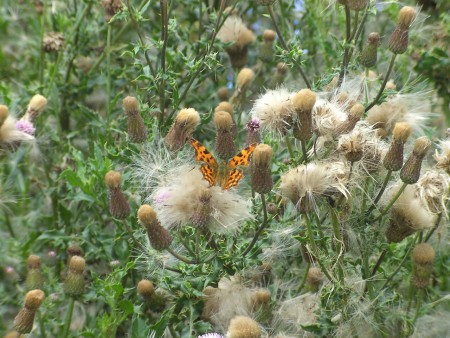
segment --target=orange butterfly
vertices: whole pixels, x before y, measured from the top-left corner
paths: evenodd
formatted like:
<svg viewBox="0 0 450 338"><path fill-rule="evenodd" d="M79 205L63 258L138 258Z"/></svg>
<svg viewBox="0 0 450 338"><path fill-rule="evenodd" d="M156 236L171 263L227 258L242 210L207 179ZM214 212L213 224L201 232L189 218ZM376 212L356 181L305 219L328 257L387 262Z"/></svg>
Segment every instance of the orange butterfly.
<svg viewBox="0 0 450 338"><path fill-rule="evenodd" d="M236 166L247 166L249 163L249 158L257 144L253 144L242 150L227 163L224 162L218 163L210 152L198 141L192 138L191 143L195 151L195 159L200 162L204 162L201 165L200 170L205 180L209 182L211 186L217 185L222 187L224 191L238 184L243 175L242 170Z"/></svg>

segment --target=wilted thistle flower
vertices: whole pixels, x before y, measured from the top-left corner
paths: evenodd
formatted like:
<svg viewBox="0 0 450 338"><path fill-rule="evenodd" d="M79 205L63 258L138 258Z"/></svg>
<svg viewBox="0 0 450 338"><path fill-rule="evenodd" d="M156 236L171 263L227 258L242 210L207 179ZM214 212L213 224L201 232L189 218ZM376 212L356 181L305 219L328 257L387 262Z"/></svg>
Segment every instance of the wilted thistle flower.
<svg viewBox="0 0 450 338"><path fill-rule="evenodd" d="M416 287L422 289L428 286L433 269L433 264L435 257L435 252L433 248L430 244L426 243L420 243L415 246L412 253L413 265L412 277L412 281Z"/></svg>
<svg viewBox="0 0 450 338"><path fill-rule="evenodd" d="M258 323L249 317L243 316L237 316L232 319L228 328L227 338L261 338L261 329Z"/></svg>
<svg viewBox="0 0 450 338"><path fill-rule="evenodd" d="M389 40L388 47L391 52L395 54L403 54L406 50L408 46L408 42L409 30L411 24L416 16L416 11L413 7L405 6L400 10L399 14L398 23L396 27Z"/></svg>
<svg viewBox="0 0 450 338"><path fill-rule="evenodd" d="M128 96L123 99L123 106L124 110L128 117L128 136L131 142L140 143L145 142L147 138L148 133L143 119L140 113L139 109L138 100L134 97Z"/></svg>
<svg viewBox="0 0 450 338"><path fill-rule="evenodd" d="M297 120L295 124L293 129L294 137L303 141L307 141L313 136L313 131L312 110L316 101L316 94L312 91L308 89L301 90L292 97L292 105L297 115Z"/></svg>
<svg viewBox="0 0 450 338"><path fill-rule="evenodd" d="M414 147L412 153L405 163L401 169L400 173L400 177L403 182L410 184L416 183L420 177L420 173L422 162L427 152L431 145L431 142L426 136L418 138L415 142Z"/></svg>
<svg viewBox="0 0 450 338"><path fill-rule="evenodd" d="M8 107L4 105L0 105L0 129L8 117L9 116L9 112Z"/></svg>
<svg viewBox="0 0 450 338"><path fill-rule="evenodd" d="M284 81L286 77L288 69L288 68L287 64L281 62L279 63L278 63L272 76L270 82L269 88L276 88L280 86Z"/></svg>
<svg viewBox="0 0 450 338"><path fill-rule="evenodd" d="M397 171L401 169L403 165L403 158L404 146L411 132L411 126L406 122L400 122L395 125L393 133L393 139L389 149L383 161L384 167L389 170L393 171Z"/></svg>
<svg viewBox="0 0 450 338"><path fill-rule="evenodd" d="M282 136L286 135L287 131L292 127L294 108L292 104L292 96L293 94L282 88L277 90L269 90L259 98L255 102L251 112L253 117L257 117L260 121L261 127L274 134Z"/></svg>
<svg viewBox="0 0 450 338"><path fill-rule="evenodd" d="M229 89L226 87L222 87L218 89L217 94L218 97L220 101L228 101L229 99Z"/></svg>
<svg viewBox="0 0 450 338"><path fill-rule="evenodd" d="M448 199L450 180L447 174L441 171L433 170L428 170L425 174L421 176L417 183L415 184L416 194L423 202L424 206L432 213L446 213L446 202Z"/></svg>
<svg viewBox="0 0 450 338"><path fill-rule="evenodd" d="M46 108L47 104L47 99L43 96L39 94L37 94L33 96L28 105L27 110L25 114L21 119L30 123L34 123L34 122L40 113Z"/></svg>
<svg viewBox="0 0 450 338"><path fill-rule="evenodd" d="M296 207L299 212L307 212L317 209L316 199L325 196L329 196L338 192L346 195L347 191L345 185L346 181L341 179L348 176L348 170L342 162L333 162L328 164L318 163L309 163L306 165L301 165L290 170L281 176L281 183L279 188L282 195L290 200Z"/></svg>
<svg viewBox="0 0 450 338"><path fill-rule="evenodd" d="M120 173L115 171L109 171L105 176L105 182L108 189L110 206L110 211L113 217L120 219L124 219L128 217L131 211L130 206L122 190L121 184L122 182L122 177Z"/></svg>
<svg viewBox="0 0 450 338"><path fill-rule="evenodd" d="M138 213L138 217L139 223L146 229L147 233L150 243L154 249L160 251L168 248L172 241L172 237L168 231L168 230L161 226L156 214L155 210L149 205L144 204L139 208Z"/></svg>
<svg viewBox="0 0 450 338"><path fill-rule="evenodd" d="M218 157L223 160L228 160L234 155L235 151L234 141L234 137L232 132L233 122L231 114L225 111L216 111L214 114L214 122L216 129L215 151Z"/></svg>
<svg viewBox="0 0 450 338"><path fill-rule="evenodd" d="M174 151L180 150L191 137L195 129L200 122L200 118L199 114L194 108L190 108L180 110L167 134L164 139L165 143L169 150Z"/></svg>
<svg viewBox="0 0 450 338"><path fill-rule="evenodd" d="M437 149L434 155L434 159L436 160L436 168L439 169L443 169L446 173L450 175L450 139L442 141L439 143L440 153Z"/></svg>
<svg viewBox="0 0 450 338"><path fill-rule="evenodd" d="M34 131L34 127L28 123L21 123L13 117L9 115L9 111L7 107L3 105L0 105L0 153L4 150L14 150L20 142L31 142L35 139L33 135Z"/></svg>
<svg viewBox="0 0 450 338"><path fill-rule="evenodd" d="M46 52L58 52L62 50L64 45L64 37L62 33L56 32L50 32L46 34L45 34L43 38L42 45L43 50Z"/></svg>
<svg viewBox="0 0 450 338"><path fill-rule="evenodd" d="M30 333L33 327L34 319L36 312L43 302L45 298L45 295L43 291L38 289L36 289L28 292L25 297L24 307L18 313L14 320L14 327L17 332L25 334Z"/></svg>
<svg viewBox="0 0 450 338"><path fill-rule="evenodd" d="M63 288L65 293L74 298L81 296L84 292L85 285L84 276L86 264L85 259L79 256L73 256L70 260L66 276L64 282Z"/></svg>
<svg viewBox="0 0 450 338"><path fill-rule="evenodd" d="M343 135L339 137L338 151L342 153L349 162L353 163L361 160L364 154L364 135L358 130L354 130L352 133Z"/></svg>
<svg viewBox="0 0 450 338"><path fill-rule="evenodd" d="M363 115L365 110L363 105L358 103L356 103L351 107L346 121L341 123L334 131L334 135L340 135L348 133L352 131L360 120Z"/></svg>
<svg viewBox="0 0 450 338"><path fill-rule="evenodd" d="M323 274L320 270L320 269L313 267L309 268L309 269L307 273L306 282L311 292L318 292L321 282L322 284L323 278Z"/></svg>
<svg viewBox="0 0 450 338"><path fill-rule="evenodd" d="M144 279L140 281L139 282L137 286L137 291L140 296L142 296L145 301L150 301L151 297L154 295L155 291L154 285L153 284L150 280Z"/></svg>
<svg viewBox="0 0 450 338"><path fill-rule="evenodd" d="M380 37L378 33L377 32L373 32L368 35L367 44L365 47L362 51L360 57L360 62L364 67L369 68L375 66L377 61L377 55L378 47L380 44Z"/></svg>
<svg viewBox="0 0 450 338"><path fill-rule="evenodd" d="M243 22L241 18L235 15L230 15L225 21L221 28L217 34L218 39L225 43L231 43L231 46L227 47L226 50L230 58L231 63L233 67L239 68L243 66L247 63L248 53L248 46L253 43L255 39L252 31L247 28Z"/></svg>
<svg viewBox="0 0 450 338"><path fill-rule="evenodd" d="M212 209L211 204L211 192L209 188L202 188L198 196L199 202L195 211L192 217L192 221L194 226L200 228L206 228L210 221Z"/></svg>
<svg viewBox="0 0 450 338"><path fill-rule="evenodd" d="M229 113L233 118L233 110L234 112L233 105L229 102L227 101L223 101L219 103L214 110L214 112L220 111L224 111Z"/></svg>
<svg viewBox="0 0 450 338"><path fill-rule="evenodd" d="M242 68L239 72L236 79L236 88L233 95L230 99L231 104L238 107L242 106L246 99L246 92L254 78L255 74L253 70L249 68Z"/></svg>
<svg viewBox="0 0 450 338"><path fill-rule="evenodd" d="M392 207L390 213L389 222L385 234L388 242L401 242L403 239L417 231L421 231L432 228L435 224L436 220L436 215L432 213L425 207L423 202L416 194L415 187L412 185L408 185ZM400 188L400 185L394 185L387 193L385 199L385 204L397 193Z"/></svg>
<svg viewBox="0 0 450 338"><path fill-rule="evenodd" d="M258 118L254 117L252 119L247 122L246 126L247 134L245 144L245 146L248 146L252 144L258 144L260 141L259 128L260 130L260 121Z"/></svg>
<svg viewBox="0 0 450 338"><path fill-rule="evenodd" d="M271 30L265 30L263 34L263 42L260 48L259 53L259 57L262 61L267 62L269 62L273 61L274 55L273 44L276 37L276 35L275 31Z"/></svg>
<svg viewBox="0 0 450 338"><path fill-rule="evenodd" d="M41 260L39 256L35 255L30 255L27 260L27 269L26 284L26 288L29 290L38 289L42 289L44 284L44 278L42 274L41 267Z"/></svg>
<svg viewBox="0 0 450 338"><path fill-rule="evenodd" d="M105 20L108 21L123 8L123 5L122 0L102 0L101 3L102 6L105 10Z"/></svg>
<svg viewBox="0 0 450 338"><path fill-rule="evenodd" d="M253 152L253 156L251 164L251 169L252 187L255 192L262 194L267 193L271 191L273 185L272 176L272 170L271 172L273 151L269 145L263 144L258 144Z"/></svg>

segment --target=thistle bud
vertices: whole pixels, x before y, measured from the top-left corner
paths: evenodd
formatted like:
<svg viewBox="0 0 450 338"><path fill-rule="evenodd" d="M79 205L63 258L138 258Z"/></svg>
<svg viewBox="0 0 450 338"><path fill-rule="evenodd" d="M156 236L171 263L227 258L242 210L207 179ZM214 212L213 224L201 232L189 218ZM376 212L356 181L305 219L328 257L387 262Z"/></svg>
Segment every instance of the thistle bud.
<svg viewBox="0 0 450 338"><path fill-rule="evenodd" d="M142 296L146 301L149 301L154 293L155 291L153 283L150 280L144 279L138 282L137 289L138 294Z"/></svg>
<svg viewBox="0 0 450 338"><path fill-rule="evenodd" d="M414 148L412 153L405 163L401 169L400 173L400 177L403 182L409 184L413 184L417 182L420 176L420 173L422 162L427 152L431 145L431 141L425 136L417 139L415 143Z"/></svg>
<svg viewBox="0 0 450 338"><path fill-rule="evenodd" d="M210 221L210 217L212 212L211 199L211 189L203 188L200 192L198 196L198 201L196 209L192 218L193 226L201 228L206 228Z"/></svg>
<svg viewBox="0 0 450 338"><path fill-rule="evenodd" d="M26 286L27 290L39 289L43 289L44 279L41 269L41 260L39 256L34 255L30 255L27 260L27 270L28 268L26 279Z"/></svg>
<svg viewBox="0 0 450 338"><path fill-rule="evenodd" d="M9 111L7 106L3 105L0 105L0 128L1 128L4 122L5 122L9 115ZM0 130L0 134L1 136L1 132Z"/></svg>
<svg viewBox="0 0 450 338"><path fill-rule="evenodd" d="M65 41L63 34L58 32L50 32L44 35L42 42L42 48L44 51L48 53L53 52L58 52L62 50L64 45L64 39Z"/></svg>
<svg viewBox="0 0 450 338"><path fill-rule="evenodd" d="M273 61L274 55L273 45L276 35L276 33L272 30L265 30L263 34L263 42L260 48L259 53L259 57L262 61L266 62L270 62Z"/></svg>
<svg viewBox="0 0 450 338"><path fill-rule="evenodd" d="M170 151L177 151L181 149L184 145L191 137L195 129L200 122L200 118L199 114L194 108L190 108L180 110L164 140L166 145Z"/></svg>
<svg viewBox="0 0 450 338"><path fill-rule="evenodd" d="M345 134L351 132L354 128L363 115L365 111L364 105L357 103L351 107L346 121L339 125L338 125L334 131L334 136Z"/></svg>
<svg viewBox="0 0 450 338"><path fill-rule="evenodd" d="M236 81L236 88L233 95L230 99L231 104L238 107L242 106L246 99L246 92L254 78L255 75L253 70L249 68L242 68L238 74Z"/></svg>
<svg viewBox="0 0 450 338"><path fill-rule="evenodd" d="M252 185L253 190L261 194L270 192L273 185L271 168L272 166L272 160L273 152L272 148L268 145L264 144L258 144L253 153L253 157L251 165L251 169Z"/></svg>
<svg viewBox="0 0 450 338"><path fill-rule="evenodd" d="M320 269L313 267L312 267L308 270L306 278L306 282L311 292L318 292L321 283L323 279L323 274L320 270Z"/></svg>
<svg viewBox="0 0 450 338"><path fill-rule="evenodd" d="M294 108L297 115L297 122L294 126L294 137L303 141L307 141L311 138L313 134L312 111L316 101L316 94L312 91L308 89L303 89L293 96L292 100L292 104Z"/></svg>
<svg viewBox="0 0 450 338"><path fill-rule="evenodd" d="M33 123L41 112L46 108L47 104L47 99L43 96L38 94L33 96L28 105L28 106L27 110L24 116L21 120L24 120Z"/></svg>
<svg viewBox="0 0 450 338"><path fill-rule="evenodd" d="M122 0L102 0L101 3L102 6L105 10L105 21L110 21L112 17L116 14L123 8L123 4Z"/></svg>
<svg viewBox="0 0 450 338"><path fill-rule="evenodd" d="M237 316L232 319L228 328L227 337L230 338L261 338L261 330L259 324L251 318L244 316Z"/></svg>
<svg viewBox="0 0 450 338"><path fill-rule="evenodd" d="M222 87L218 89L217 94L218 97L220 101L228 101L229 97L229 91L227 87Z"/></svg>
<svg viewBox="0 0 450 338"><path fill-rule="evenodd" d="M14 326L15 330L19 333L30 333L33 327L34 319L36 312L43 302L45 298L45 295L43 291L38 289L36 289L28 292L25 297L25 302L24 306L17 315L14 320Z"/></svg>
<svg viewBox="0 0 450 338"><path fill-rule="evenodd" d="M231 115L227 112L223 111L216 111L214 114L214 122L216 129L216 133L215 150L217 155L220 159L227 160L233 156L235 152L234 137L232 132L233 122Z"/></svg>
<svg viewBox="0 0 450 338"><path fill-rule="evenodd" d="M277 64L275 71L271 79L269 88L276 88L280 86L284 81L286 77L288 69L288 66L284 63L281 62Z"/></svg>
<svg viewBox="0 0 450 338"><path fill-rule="evenodd" d="M148 238L152 247L156 250L160 251L165 249L169 247L172 241L172 237L167 229L162 226L157 218L155 210L149 205L144 204L139 208L138 213L138 219L139 223L143 226L147 233Z"/></svg>
<svg viewBox="0 0 450 338"><path fill-rule="evenodd" d="M124 110L128 117L128 136L131 142L140 143L146 141L148 135L146 126L142 117L139 110L138 100L134 97L128 96L123 99L123 106Z"/></svg>
<svg viewBox="0 0 450 338"><path fill-rule="evenodd" d="M383 161L385 168L392 171L397 171L401 169L403 165L403 158L404 146L411 132L411 127L409 123L405 122L399 122L395 124L393 132L393 140L387 153Z"/></svg>
<svg viewBox="0 0 450 338"><path fill-rule="evenodd" d="M84 276L85 269L86 265L85 259L79 256L73 256L70 260L67 272L66 279L65 277L63 288L65 293L72 297L77 297L81 296L84 292L85 285Z"/></svg>
<svg viewBox="0 0 450 338"><path fill-rule="evenodd" d="M122 182L122 178L120 173L115 171L109 171L105 176L105 182L108 189L110 206L110 211L113 217L120 219L124 219L128 217L131 211L130 206L122 190L121 184Z"/></svg>
<svg viewBox="0 0 450 338"><path fill-rule="evenodd" d="M246 147L250 145L251 144L258 144L260 141L260 137L259 133L260 127L260 121L258 118L254 117L252 119L248 121L246 125L247 133L245 144Z"/></svg>
<svg viewBox="0 0 450 338"><path fill-rule="evenodd" d="M366 8L369 3L369 0L348 0L348 5L351 10L356 11L360 11Z"/></svg>
<svg viewBox="0 0 450 338"><path fill-rule="evenodd" d="M400 10L398 23L396 27L389 40L388 46L392 53L397 54L403 54L406 50L408 46L409 32L409 28L414 19L416 15L416 11L413 7L405 6Z"/></svg>
<svg viewBox="0 0 450 338"><path fill-rule="evenodd" d="M371 32L368 37L367 44L363 50L362 51L360 57L360 63L365 67L369 68L375 66L377 61L377 55L378 47L380 43L380 37L378 33L376 32Z"/></svg>
<svg viewBox="0 0 450 338"><path fill-rule="evenodd" d="M435 257L435 252L433 248L430 244L426 243L421 243L416 245L412 253L413 264L412 281L416 287L422 289L428 286L433 269L433 264Z"/></svg>

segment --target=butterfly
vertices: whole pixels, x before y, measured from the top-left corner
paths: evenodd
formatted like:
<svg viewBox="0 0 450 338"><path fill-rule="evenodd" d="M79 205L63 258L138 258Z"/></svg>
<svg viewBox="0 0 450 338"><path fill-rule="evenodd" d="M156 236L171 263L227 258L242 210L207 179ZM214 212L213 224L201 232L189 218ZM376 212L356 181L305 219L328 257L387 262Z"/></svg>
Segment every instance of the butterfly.
<svg viewBox="0 0 450 338"><path fill-rule="evenodd" d="M249 158L257 144L253 144L242 150L227 163L226 162L218 163L210 152L198 141L192 138L191 143L195 151L195 159L199 162L203 162L201 165L200 170L205 180L209 182L211 187L215 185L220 186L225 190L237 185L243 176L242 170L237 166L247 166L249 163Z"/></svg>

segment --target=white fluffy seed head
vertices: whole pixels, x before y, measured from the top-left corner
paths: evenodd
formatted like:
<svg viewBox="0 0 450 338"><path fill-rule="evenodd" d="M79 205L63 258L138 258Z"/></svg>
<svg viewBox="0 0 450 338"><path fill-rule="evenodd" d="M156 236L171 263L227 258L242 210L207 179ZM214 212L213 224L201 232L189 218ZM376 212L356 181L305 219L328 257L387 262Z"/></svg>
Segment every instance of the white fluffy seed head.
<svg viewBox="0 0 450 338"><path fill-rule="evenodd" d="M230 15L225 21L221 28L217 34L218 39L225 43L233 43L230 48L241 49L250 44L254 42L255 38L253 32L246 27L241 18L235 15Z"/></svg>

